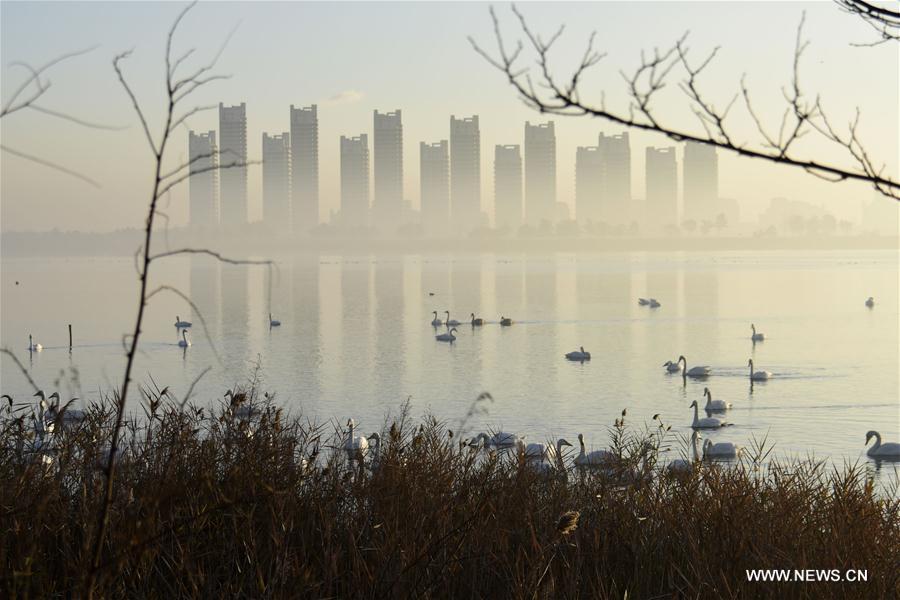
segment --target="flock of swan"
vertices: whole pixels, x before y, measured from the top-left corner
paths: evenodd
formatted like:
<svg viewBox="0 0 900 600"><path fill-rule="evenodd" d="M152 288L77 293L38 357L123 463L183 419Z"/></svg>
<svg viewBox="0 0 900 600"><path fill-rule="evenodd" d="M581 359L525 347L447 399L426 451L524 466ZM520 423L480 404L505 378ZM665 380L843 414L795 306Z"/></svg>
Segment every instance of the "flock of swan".
<svg viewBox="0 0 900 600"><path fill-rule="evenodd" d="M559 439L556 450L545 444L524 444L524 436L503 432L491 436L480 433L471 443L482 448L507 449L520 445L526 459L538 459L543 468L554 468L559 460L560 446L571 445L564 439ZM701 418L699 414L700 405L694 400L689 406L693 411L691 444L695 463L699 458L697 444L701 430L716 430L732 425L720 416L732 408L732 404L721 400L713 400L710 388L706 387L702 390L707 403L703 407L708 416ZM686 358L682 355L674 361L666 361L663 366L668 374L680 374L685 384L688 378L705 380L712 375L711 367L704 365L688 367ZM873 430L866 434L866 447L873 437L877 442L866 451L869 457L877 459L900 460L900 443L882 443L880 434ZM742 448L732 442L724 441L715 443L707 439L703 445L702 456L706 459L734 459L740 455ZM444 311L445 319L439 318L437 311L432 311L433 317L431 325L436 328L444 325L449 330L435 335L436 341L453 343L456 339L457 327L461 322L450 318L450 311ZM575 461L576 466L583 466L604 457L603 462L609 459L609 451L601 450L585 455L583 438L580 433L581 453ZM751 383L768 381L775 376L771 371L755 369L754 361L751 357L747 363ZM564 355L567 360L582 362L591 360L591 354L582 347ZM766 341L766 335L751 322L751 343ZM657 309L661 304L655 299L638 298L638 305ZM671 469L678 470L689 462L681 459L670 462ZM471 313L471 327L484 325L485 321ZM512 325L512 320L502 316L500 325ZM870 296L864 304L871 309L874 305L874 299Z"/></svg>

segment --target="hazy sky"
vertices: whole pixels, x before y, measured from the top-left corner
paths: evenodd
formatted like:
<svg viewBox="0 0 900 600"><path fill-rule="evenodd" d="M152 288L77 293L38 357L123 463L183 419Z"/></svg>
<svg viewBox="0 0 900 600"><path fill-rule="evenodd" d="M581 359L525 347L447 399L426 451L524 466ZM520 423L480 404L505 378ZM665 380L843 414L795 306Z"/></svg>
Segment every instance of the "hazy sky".
<svg viewBox="0 0 900 600"><path fill-rule="evenodd" d="M503 78L470 49L468 34L491 48L493 41L487 3L283 3L203 2L190 13L174 41L177 49L197 48L197 61L212 56L232 29L237 28L218 65L231 79L209 85L196 99L196 104L247 103L250 159L261 157L261 133L289 131L288 106L319 103L322 216L339 203L339 136L372 132L372 110L403 110L405 198L419 205L418 143L449 138L449 116L479 114L481 120L483 209L493 212L492 165L494 144L523 143L523 122L545 120L521 104ZM19 59L36 66L62 53L98 44L91 53L62 64L50 73L51 87L41 105L87 120L128 127L118 131L89 130L41 113L24 111L2 120L3 144L56 162L101 181L101 190L9 155L2 155L2 230L103 230L140 226L151 182L151 158L138 124L110 65L117 52L133 47L135 55L123 65L157 132L161 129L164 35L182 3L2 2L2 94L4 102L26 72L9 64ZM835 123L848 123L857 105L863 113L861 134L871 155L886 163L888 173L898 174L898 46L854 47L850 43L873 41L872 29L829 2L600 2L596 3L524 3L521 8L535 27L548 34L560 23L568 26L555 63L562 70L579 59L588 33L597 29L599 46L609 54L585 82L583 96L597 98L604 89L608 106L625 106L620 70L634 69L641 49L668 46L688 29L695 56L721 45L720 54L700 83L719 106L724 106L738 89L741 73L746 73L758 110L776 129L783 106L780 87L789 81L797 25L804 10L810 45L802 65L802 87L811 95L820 94ZM841 217L857 219L860 201L870 201L874 193L861 184L827 184L799 171L720 154L720 196L741 199L744 218L752 218L772 197L783 196L823 204ZM598 120L557 117L558 199L573 202L575 147L595 144L598 132L617 133L622 129ZM643 198L644 146L671 144L659 135L632 133L633 193ZM702 131L673 83L658 112L681 127ZM187 186L172 194L168 212L174 225L187 221ZM255 166L249 180L251 221L261 215L261 173ZM823 160L842 161L844 157L811 142L799 147ZM189 120L194 130L217 129L215 110ZM737 105L733 124L739 133L753 134L747 115ZM187 154L187 128L174 138L173 161ZM512 18L505 3L497 5L512 40Z"/></svg>

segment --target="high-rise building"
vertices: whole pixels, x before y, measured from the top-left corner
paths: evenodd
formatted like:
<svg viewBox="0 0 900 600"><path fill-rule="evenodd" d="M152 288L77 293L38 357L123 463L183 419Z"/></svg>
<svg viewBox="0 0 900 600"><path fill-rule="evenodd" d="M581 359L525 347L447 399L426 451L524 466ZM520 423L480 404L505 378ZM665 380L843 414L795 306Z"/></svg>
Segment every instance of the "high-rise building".
<svg viewBox="0 0 900 600"><path fill-rule="evenodd" d="M307 233L319 224L319 178L317 105L314 104L308 107L295 108L292 104L290 108L291 170L293 229L295 233Z"/></svg>
<svg viewBox="0 0 900 600"><path fill-rule="evenodd" d="M676 152L674 147L657 148L648 146L645 151L646 179L646 205L647 223L658 229L671 225L675 226L679 225L677 205L677 165Z"/></svg>
<svg viewBox="0 0 900 600"><path fill-rule="evenodd" d="M247 123L245 102L235 106L227 107L219 102L219 140L220 144L219 163L222 170L220 174L220 221L223 226L245 225L248 219L247 153Z"/></svg>
<svg viewBox="0 0 900 600"><path fill-rule="evenodd" d="M495 145L494 164L495 228L499 230L508 230L513 233L517 232L522 223L523 202L522 185L522 162L521 149L519 145Z"/></svg>
<svg viewBox="0 0 900 600"><path fill-rule="evenodd" d="M262 134L263 208L263 221L272 230L287 233L291 231L291 133L285 132L279 135Z"/></svg>
<svg viewBox="0 0 900 600"><path fill-rule="evenodd" d="M689 142L685 144L683 160L683 188L684 220L714 220L717 213L718 185L718 165L716 148L712 145Z"/></svg>
<svg viewBox="0 0 900 600"><path fill-rule="evenodd" d="M189 130L189 170L190 174L189 183L189 225L196 227L212 227L219 224L219 209L218 160L215 130L204 133L197 133Z"/></svg>
<svg viewBox="0 0 900 600"><path fill-rule="evenodd" d="M631 201L631 157L629 136L626 132L621 134L610 136L599 133L598 144L603 162L602 188L600 214L600 220L608 224L617 225L630 223L632 218Z"/></svg>
<svg viewBox="0 0 900 600"><path fill-rule="evenodd" d="M602 210L603 198L603 178L604 162L600 146L588 146L586 147L577 147L575 169L575 209L577 221L584 224L589 222L596 224L603 220Z"/></svg>
<svg viewBox="0 0 900 600"><path fill-rule="evenodd" d="M554 122L550 121L544 124L525 123L524 166L525 223L535 227L541 225L543 221L553 222L556 206L556 143Z"/></svg>
<svg viewBox="0 0 900 600"><path fill-rule="evenodd" d="M394 232L400 223L403 201L403 133L400 109L393 112L381 113L374 111L374 162L373 166L374 192L374 199L372 207L373 224L387 232Z"/></svg>
<svg viewBox="0 0 900 600"><path fill-rule="evenodd" d="M364 227L368 225L369 202L369 160L368 137L365 133L355 137L340 137L341 162L341 224L345 227Z"/></svg>
<svg viewBox="0 0 900 600"><path fill-rule="evenodd" d="M464 234L479 225L481 220L480 137L479 118L476 114L468 118L456 118L453 114L450 118L450 181L451 221L456 232Z"/></svg>
<svg viewBox="0 0 900 600"><path fill-rule="evenodd" d="M450 207L449 168L450 162L449 147L447 139L431 144L420 142L420 162L421 220L424 232L428 234L438 233L447 231L450 215Z"/></svg>

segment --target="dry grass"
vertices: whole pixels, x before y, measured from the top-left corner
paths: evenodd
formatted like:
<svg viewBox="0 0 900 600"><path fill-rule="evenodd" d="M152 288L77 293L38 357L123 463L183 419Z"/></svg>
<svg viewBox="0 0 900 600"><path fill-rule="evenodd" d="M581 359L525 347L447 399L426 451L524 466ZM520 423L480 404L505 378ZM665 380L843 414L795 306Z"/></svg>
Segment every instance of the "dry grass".
<svg viewBox="0 0 900 600"><path fill-rule="evenodd" d="M675 479L654 463L667 431L634 432L621 420L611 429L612 445L623 458L614 470L604 473L539 474L511 456L492 456L463 445L433 418L414 425L406 414L384 429L377 467L350 465L338 447L344 434L339 428L286 417L264 399L253 422L236 416L242 407L261 402L252 391L215 411L179 406L154 391L144 391L145 416L128 424L120 457L110 527L97 589L102 597L262 597L643 598L666 597L719 598L897 598L900 592L900 500L877 493L860 468L834 469L807 459L755 471L752 458L732 467L705 467ZM50 466L29 449L29 419L4 419L0 453L1 597L44 597L80 594L90 562L89 546L102 496L103 473L98 467L114 416L111 402L92 407L85 423L55 435ZM868 569L869 583L748 583L744 569Z"/></svg>

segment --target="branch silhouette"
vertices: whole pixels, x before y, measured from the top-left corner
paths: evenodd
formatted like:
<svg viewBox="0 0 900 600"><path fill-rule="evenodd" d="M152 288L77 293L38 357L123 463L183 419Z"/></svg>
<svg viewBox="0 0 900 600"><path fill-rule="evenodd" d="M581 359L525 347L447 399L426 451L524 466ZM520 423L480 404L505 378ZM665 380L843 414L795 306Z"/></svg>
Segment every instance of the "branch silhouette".
<svg viewBox="0 0 900 600"><path fill-rule="evenodd" d="M777 137L770 134L753 108L744 76L741 80L740 88L724 109L717 108L704 94L699 84L700 77L716 56L717 47L696 64L689 62L686 33L665 51L656 50L650 59L642 53L640 66L631 74L622 73L629 99L627 113L607 108L604 94L600 94L600 104L593 104L581 98L579 84L587 71L601 61L604 55L594 49L596 33L590 35L582 60L574 66L570 76L555 75L550 66L550 56L564 29L560 28L545 42L531 27L521 11L514 4L511 9L523 39L508 47L502 35L500 21L492 6L490 10L497 52L490 53L469 36L471 47L492 66L501 72L525 104L541 113L564 116L583 116L596 117L631 128L660 133L676 141L697 143L717 147L743 157L754 158L802 169L813 175L832 181L866 181L882 195L900 201L900 181L886 174L884 165L876 165L866 151L858 134L859 112L844 132L838 130L827 116L820 98L810 99L803 92L799 82L801 57L808 44L803 37L804 16L798 27L794 53L792 82L783 91L786 106ZM703 132L693 131L664 122L652 111L653 101L677 71L682 76L676 83L688 100L688 106L699 120ZM798 156L794 150L796 141L811 133L844 150L850 164L836 164ZM761 140L740 142L727 122L730 112L739 97L744 97L744 105L757 127ZM526 56L534 61L534 67L524 65Z"/></svg>

